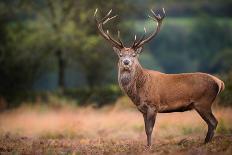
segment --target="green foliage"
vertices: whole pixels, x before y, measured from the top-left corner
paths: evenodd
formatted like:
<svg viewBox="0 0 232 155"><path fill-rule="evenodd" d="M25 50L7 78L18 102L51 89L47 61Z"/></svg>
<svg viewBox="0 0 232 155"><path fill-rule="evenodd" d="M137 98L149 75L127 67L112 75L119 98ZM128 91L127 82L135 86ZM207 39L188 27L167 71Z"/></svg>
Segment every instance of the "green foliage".
<svg viewBox="0 0 232 155"><path fill-rule="evenodd" d="M222 134L231 134L232 133L232 129L230 125L228 123L224 123L226 122L222 119L221 120L220 118L219 123L216 129L216 132Z"/></svg>
<svg viewBox="0 0 232 155"><path fill-rule="evenodd" d="M50 0L30 1L32 0L16 0L8 1L4 0L0 2L0 60L0 96L10 101L22 99L35 98L37 93L34 93L36 81L48 73L54 73L58 74L58 87L53 89L60 88L65 93L62 95L72 96L80 102L95 102L99 105L113 101L120 95L119 88L117 91L107 86L116 84L117 74L116 57L109 45L98 35L93 17L94 9L99 8L99 17L104 15L110 8L121 17L119 22L118 18L104 26L114 35L119 28L124 40L131 41L132 35L132 31L141 32L144 22L149 31L153 31L154 23L141 21L134 23L145 15L144 11L149 7L153 7L154 3L148 0L144 1L139 0L133 1L132 0L126 1L120 0L116 3L112 0L108 1L100 0L96 1L90 0L71 0L67 1L59 0L54 1ZM157 1L155 8L165 7L167 11L168 15L163 24L162 30L154 41L145 49L140 58L142 64L147 68L158 70L171 73L184 72L201 71L215 73L226 73L231 70L232 48L232 33L231 29L232 23L230 18L220 18L212 16L219 10L224 10L219 15L229 16L228 10L224 9L229 2L225 0L222 4L216 0L211 3L196 1L192 2L182 1L177 5L176 0L169 1ZM68 72L71 68L83 78L78 80L84 88L79 87L75 90L68 90L65 81L71 76ZM171 15L179 16L181 13L188 16L181 18L172 18ZM198 16L202 18L188 17L194 13ZM202 14L202 7L210 8ZM134 19L129 21L127 18ZM74 75L71 79L75 79Z"/></svg>
<svg viewBox="0 0 232 155"><path fill-rule="evenodd" d="M231 62L232 56L232 48L226 48L217 53L213 59L211 60L210 65L212 68L212 70L223 73L227 73L231 71L232 69L232 60Z"/></svg>
<svg viewBox="0 0 232 155"><path fill-rule="evenodd" d="M159 65L157 61L152 54L148 51L144 50L144 51L141 55L139 59L141 62L142 66L149 69L158 70L162 71L163 70L160 65Z"/></svg>
<svg viewBox="0 0 232 155"><path fill-rule="evenodd" d="M221 93L220 98L220 104L227 106L232 106L232 72L231 70L229 74L228 72L228 74L224 76L223 80L225 84L225 88L223 92Z"/></svg>
<svg viewBox="0 0 232 155"><path fill-rule="evenodd" d="M203 16L200 18L169 18L165 19L162 29L157 38L149 44L150 50L152 54L164 71L170 73L191 72L198 71L214 73L228 72L231 68L232 40L232 35L231 26L232 28L231 20L212 17L207 16ZM136 30L139 31L143 30L144 24L148 29L148 30L152 31L154 26L153 21L145 22L140 20L137 24Z"/></svg>
<svg viewBox="0 0 232 155"><path fill-rule="evenodd" d="M101 87L96 87L89 89L90 88L82 89L68 89L64 91L64 95L71 98L76 99L80 105L93 103L98 107L106 104L113 103L117 100L118 97L122 96L122 92L118 86L116 85L110 85Z"/></svg>
<svg viewBox="0 0 232 155"><path fill-rule="evenodd" d="M224 65L229 65L229 66L220 66L219 63L215 65L215 62L220 61L224 61L223 59L223 55L230 56L231 56L231 51L225 51L225 49L232 49L232 33L231 28L232 26L230 22L226 20L223 21L219 20L215 20L215 18L207 16L202 16L197 22L190 37L191 39L190 44L193 56L199 60L199 70L207 72L219 72L226 68L231 67L229 63L224 63Z"/></svg>
<svg viewBox="0 0 232 155"><path fill-rule="evenodd" d="M0 80L1 88L0 95L7 99L7 101L15 100L20 93L24 94L22 98L26 99L27 93L33 90L33 86L37 78L48 72L60 72L59 79L64 80L66 67L78 66L79 71L83 74L86 79L86 85L91 88L101 85L106 83L111 77L105 75L112 71L112 54L106 54L110 53L108 47L103 46L104 43L101 39L96 31L93 16L94 9L106 2L102 1L97 2L92 0L84 1L78 1L73 0L69 1L64 1L60 0L54 1L48 0L34 1L23 0L19 2L15 1L10 2L4 1L0 2L1 12L0 11L1 26L0 59L0 68L1 76ZM106 4L110 7L105 7L101 10L104 14L112 5L118 11L126 9L122 7L125 2L120 2L115 5L112 1ZM92 93L90 88L88 93Z"/></svg>
<svg viewBox="0 0 232 155"><path fill-rule="evenodd" d="M188 42L191 31L191 27L188 27L189 23L184 19L182 19L186 22L179 22L172 23L173 19L170 19L171 21L168 19L164 19L167 21L164 21L162 29L157 38L156 38L148 45L152 54L156 60L157 60L159 65L162 67L165 72L173 73L182 72L186 72L193 71L197 70L197 65L196 60L190 60L192 59L189 50ZM154 24L150 22L148 29L153 30ZM180 21L180 19L177 19L177 21Z"/></svg>
<svg viewBox="0 0 232 155"><path fill-rule="evenodd" d="M31 52L32 48L24 45L21 41L25 35L26 28L21 24L17 25L13 25L15 24L8 25L6 18L2 17L1 27L0 32L2 35L0 45L0 74L1 72L0 79L0 96L5 98L10 103L12 103L7 106L13 106L11 105L19 102L11 102L13 101L17 101L25 97L32 88L33 84L39 73L41 73L46 62L46 56L41 53L35 51ZM43 64L41 64L41 60L44 60Z"/></svg>
<svg viewBox="0 0 232 155"><path fill-rule="evenodd" d="M12 97L15 97L11 100L11 107L15 107L23 101L25 102L34 104L39 103L43 103L43 104L56 109L59 109L68 105L73 106L80 105L80 106L93 104L97 107L100 107L104 105L109 104L115 103L115 102L119 97L123 95L122 91L121 90L118 86L119 85L105 85L107 86L89 88L89 87L82 88L64 89L62 92L58 90L52 91L27 91L25 90L21 92L16 92L15 96Z"/></svg>
<svg viewBox="0 0 232 155"><path fill-rule="evenodd" d="M183 135L188 135L201 132L203 130L199 127L195 127L189 126L191 127L187 126L183 126L182 129Z"/></svg>

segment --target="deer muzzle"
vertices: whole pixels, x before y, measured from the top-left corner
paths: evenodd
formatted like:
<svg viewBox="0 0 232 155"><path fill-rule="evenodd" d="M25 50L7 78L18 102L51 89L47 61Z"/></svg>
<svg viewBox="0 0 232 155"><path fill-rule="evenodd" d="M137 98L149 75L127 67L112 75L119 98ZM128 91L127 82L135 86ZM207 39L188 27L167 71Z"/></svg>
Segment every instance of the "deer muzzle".
<svg viewBox="0 0 232 155"><path fill-rule="evenodd" d="M123 70L128 70L129 71L131 67L132 63L130 59L126 58L122 60L122 64Z"/></svg>
<svg viewBox="0 0 232 155"><path fill-rule="evenodd" d="M123 62L124 65L127 66L130 64L130 60L128 59L124 59Z"/></svg>

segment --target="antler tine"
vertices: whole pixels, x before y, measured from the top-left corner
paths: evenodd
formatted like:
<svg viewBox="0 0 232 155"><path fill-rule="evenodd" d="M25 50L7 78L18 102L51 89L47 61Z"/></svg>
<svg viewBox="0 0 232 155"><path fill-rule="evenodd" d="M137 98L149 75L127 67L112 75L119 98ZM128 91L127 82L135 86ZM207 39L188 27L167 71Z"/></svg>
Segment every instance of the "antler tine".
<svg viewBox="0 0 232 155"><path fill-rule="evenodd" d="M145 34L147 32L145 26L144 29Z"/></svg>
<svg viewBox="0 0 232 155"><path fill-rule="evenodd" d="M137 36L135 34L133 43L132 45L132 49L136 44Z"/></svg>
<svg viewBox="0 0 232 155"><path fill-rule="evenodd" d="M162 8L163 14L163 18L166 16L166 12L164 8Z"/></svg>
<svg viewBox="0 0 232 155"><path fill-rule="evenodd" d="M104 22L110 15L112 11L112 8L101 20L100 22Z"/></svg>
<svg viewBox="0 0 232 155"><path fill-rule="evenodd" d="M122 46L123 45L124 46L120 36L120 31L118 29L118 39Z"/></svg>
<svg viewBox="0 0 232 155"><path fill-rule="evenodd" d="M95 18L98 11L98 9L97 7L94 13L94 16Z"/></svg>
<svg viewBox="0 0 232 155"><path fill-rule="evenodd" d="M97 8L94 13L95 20L99 23L103 23L103 25L107 23L108 21L117 17L117 15L110 17L109 17L112 11L112 9L99 21L97 21L97 19L96 15L98 11L98 8Z"/></svg>
<svg viewBox="0 0 232 155"><path fill-rule="evenodd" d="M103 20L103 25L104 25L109 21L117 17L117 15L110 17L105 20Z"/></svg>
<svg viewBox="0 0 232 155"><path fill-rule="evenodd" d="M109 21L115 18L116 16L117 18L117 15L110 17L109 17L112 11L112 9L100 20L98 20L96 16L98 9L96 9L94 13L95 21L98 29L100 33L103 37L104 38L110 42L113 46L119 48L123 48L124 46L121 40L119 38L119 42L112 37L110 35L109 30L107 30L106 33L103 29L103 25L107 23Z"/></svg>
<svg viewBox="0 0 232 155"><path fill-rule="evenodd" d="M110 32L109 34L109 30L107 30L107 34L110 39L111 40L116 42L121 46L123 47L123 44L120 39L119 42L121 43L119 43L111 37Z"/></svg>
<svg viewBox="0 0 232 155"><path fill-rule="evenodd" d="M146 35L146 29L144 28L145 33L141 39L135 44L133 44L132 48L136 49L142 46L146 43L148 42L157 35L160 30L161 24L162 26L162 21L166 15L164 8L162 9L163 13L163 16L159 15L161 14L156 15L156 13L151 9L152 14L153 16L148 15L148 17L157 22L157 26L155 31L149 36L145 39L144 39Z"/></svg>
<svg viewBox="0 0 232 155"><path fill-rule="evenodd" d="M162 8L163 14L162 18L160 14L156 15L156 14L151 8L152 15L153 13L154 18L152 18L150 15L150 18L154 19L156 19L157 22L163 19L166 15L164 8Z"/></svg>
<svg viewBox="0 0 232 155"><path fill-rule="evenodd" d="M151 9L150 11L151 11L154 16L157 16L155 12Z"/></svg>
<svg viewBox="0 0 232 155"><path fill-rule="evenodd" d="M144 39L146 35L146 28L144 26L144 34L143 35L139 40L134 46L136 46L141 43Z"/></svg>

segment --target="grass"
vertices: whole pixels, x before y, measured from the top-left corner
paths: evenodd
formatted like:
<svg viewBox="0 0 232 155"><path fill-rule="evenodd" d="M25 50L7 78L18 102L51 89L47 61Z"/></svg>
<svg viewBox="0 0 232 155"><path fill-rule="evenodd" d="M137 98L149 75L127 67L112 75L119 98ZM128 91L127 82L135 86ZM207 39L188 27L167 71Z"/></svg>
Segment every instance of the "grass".
<svg viewBox="0 0 232 155"><path fill-rule="evenodd" d="M202 128L198 127L184 126L183 125L182 130L183 135L188 135L196 133L200 133L202 130L203 132Z"/></svg>
<svg viewBox="0 0 232 155"><path fill-rule="evenodd" d="M225 123L224 119L220 119L219 122L216 132L218 133L225 134L232 134L232 130L231 126L228 126L227 123ZM229 123L231 123L230 121Z"/></svg>
<svg viewBox="0 0 232 155"><path fill-rule="evenodd" d="M38 104L35 106L23 106L17 109L4 112L0 114L0 153L37 154L124 154L206 154L215 153L232 154L232 114L231 116L232 109L217 107L214 112L219 121L215 136L212 142L206 145L202 144L207 130L207 126L195 111L180 113L158 114L153 136L153 143L151 151L146 149L146 135L144 131L143 119L141 115L127 98L123 97L118 100L114 106L109 106L99 109L95 109L91 107L84 107L64 106L60 108L41 106Z"/></svg>

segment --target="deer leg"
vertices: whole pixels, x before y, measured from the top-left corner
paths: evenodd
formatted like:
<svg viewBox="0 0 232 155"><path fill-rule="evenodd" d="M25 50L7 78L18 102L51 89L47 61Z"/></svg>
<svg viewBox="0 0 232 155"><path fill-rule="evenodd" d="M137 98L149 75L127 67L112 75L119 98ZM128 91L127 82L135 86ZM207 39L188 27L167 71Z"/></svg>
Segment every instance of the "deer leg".
<svg viewBox="0 0 232 155"><path fill-rule="evenodd" d="M145 129L147 137L147 146L149 146L150 148L151 144L151 137L153 129L155 122L156 116L156 112L150 108L148 108L147 111L147 113L143 114L145 126Z"/></svg>
<svg viewBox="0 0 232 155"><path fill-rule="evenodd" d="M214 135L214 130L216 129L218 122L214 115L212 113L211 108L210 111L205 111L198 108L197 110L196 108L196 110L206 123L207 123L208 127L208 131L206 136L205 139L204 143L207 143L211 141Z"/></svg>

